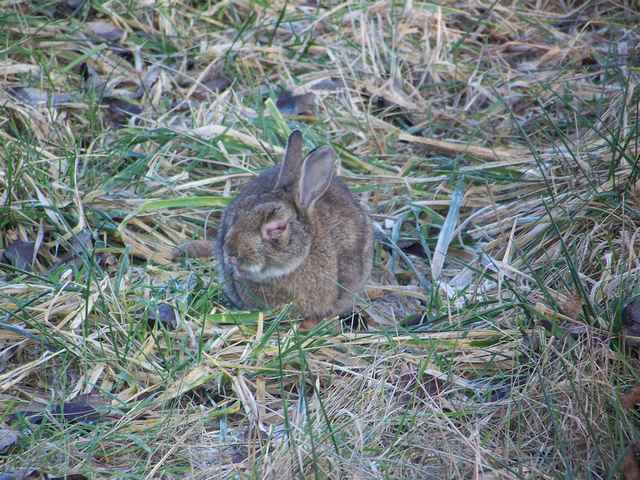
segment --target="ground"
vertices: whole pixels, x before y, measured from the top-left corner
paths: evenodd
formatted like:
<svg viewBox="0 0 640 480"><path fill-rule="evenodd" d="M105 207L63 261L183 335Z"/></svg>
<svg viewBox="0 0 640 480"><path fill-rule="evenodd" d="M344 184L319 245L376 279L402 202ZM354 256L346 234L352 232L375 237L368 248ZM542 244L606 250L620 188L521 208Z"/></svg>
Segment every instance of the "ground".
<svg viewBox="0 0 640 480"><path fill-rule="evenodd" d="M320 478L440 479L639 478L637 393L640 295L640 86L640 7L636 0L419 1L339 2L124 0L10 1L0 2L0 446L2 478L62 477L99 479ZM288 133L301 128L307 149L330 143L338 153L340 175L370 212L378 233L374 272L357 322L328 319L308 333L288 311L236 312L225 299L206 245L216 232L223 208L250 177L279 161Z"/></svg>

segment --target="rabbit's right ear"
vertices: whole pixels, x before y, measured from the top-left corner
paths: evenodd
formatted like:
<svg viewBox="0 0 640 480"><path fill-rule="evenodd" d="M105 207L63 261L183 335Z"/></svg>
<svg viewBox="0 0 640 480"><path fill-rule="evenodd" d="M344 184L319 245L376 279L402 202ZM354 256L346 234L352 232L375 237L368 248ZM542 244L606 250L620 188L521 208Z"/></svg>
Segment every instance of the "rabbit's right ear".
<svg viewBox="0 0 640 480"><path fill-rule="evenodd" d="M292 183L299 175L303 157L303 140L301 130L294 130L290 135L287 142L285 153L274 189L275 190Z"/></svg>
<svg viewBox="0 0 640 480"><path fill-rule="evenodd" d="M335 174L335 167L336 155L334 150L329 146L325 146L316 149L309 154L304 161L301 172L297 189L296 202L299 208L307 211L312 208L316 201L320 199L330 186Z"/></svg>

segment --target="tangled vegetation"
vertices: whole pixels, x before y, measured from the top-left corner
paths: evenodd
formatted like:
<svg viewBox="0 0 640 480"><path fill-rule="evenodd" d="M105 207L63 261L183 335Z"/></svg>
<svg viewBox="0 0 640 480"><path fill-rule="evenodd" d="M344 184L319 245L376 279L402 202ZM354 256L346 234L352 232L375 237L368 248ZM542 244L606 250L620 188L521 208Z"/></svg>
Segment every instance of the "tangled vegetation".
<svg viewBox="0 0 640 480"><path fill-rule="evenodd" d="M254 0L0 0L0 468L8 478L178 478L583 479L640 478L636 386L639 382L640 301L632 301L640 292L640 7L636 1L500 0L301 2ZM372 214L377 233L374 274L356 319L328 319L311 331L300 331L290 311L236 312L225 301L212 258L204 256L225 206L249 177L280 160L286 136L296 127L303 131L308 148L331 143L338 153L341 175Z"/></svg>

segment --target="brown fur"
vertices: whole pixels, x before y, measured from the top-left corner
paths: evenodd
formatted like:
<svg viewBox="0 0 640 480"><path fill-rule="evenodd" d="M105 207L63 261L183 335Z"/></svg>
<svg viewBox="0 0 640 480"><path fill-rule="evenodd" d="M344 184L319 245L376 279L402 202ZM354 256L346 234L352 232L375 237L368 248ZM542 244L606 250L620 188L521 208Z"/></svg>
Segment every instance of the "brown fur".
<svg viewBox="0 0 640 480"><path fill-rule="evenodd" d="M283 163L264 172L244 187L236 199L225 209L215 246L220 275L226 295L237 308L275 308L291 302L308 323L351 310L357 297L362 291L371 271L373 252L373 233L370 218L357 203L346 185L335 176L334 153L327 146L312 152L302 161L302 135L296 131L290 137ZM265 233L274 225L287 225L285 231L276 239L265 239ZM235 257L238 271L234 271L231 257Z"/></svg>

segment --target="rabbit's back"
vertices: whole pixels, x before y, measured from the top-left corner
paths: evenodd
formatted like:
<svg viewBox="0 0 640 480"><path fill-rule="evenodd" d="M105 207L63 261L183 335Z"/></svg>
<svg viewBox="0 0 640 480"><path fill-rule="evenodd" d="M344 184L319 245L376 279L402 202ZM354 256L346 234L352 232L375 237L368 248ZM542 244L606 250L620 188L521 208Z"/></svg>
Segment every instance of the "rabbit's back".
<svg viewBox="0 0 640 480"><path fill-rule="evenodd" d="M336 309L336 313L343 313L351 307L354 299L354 295L360 294L371 272L373 259L373 230L371 221L367 213L358 203L348 188L341 179L336 178L327 193L322 199L322 204L318 206L318 217L316 221L321 225L325 223L329 228L319 227L316 238L319 244L333 246L337 266L336 273L336 282L339 288Z"/></svg>

